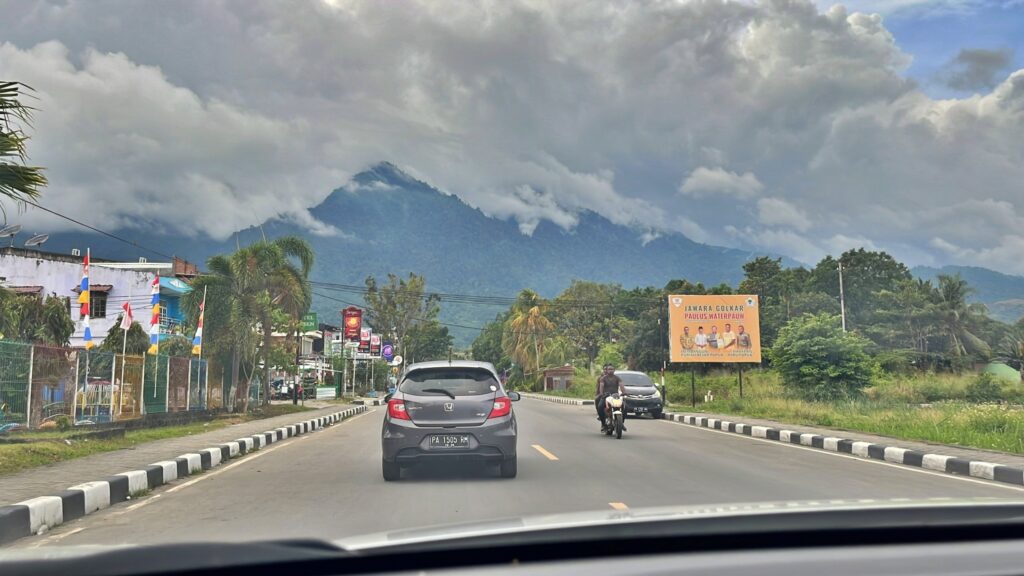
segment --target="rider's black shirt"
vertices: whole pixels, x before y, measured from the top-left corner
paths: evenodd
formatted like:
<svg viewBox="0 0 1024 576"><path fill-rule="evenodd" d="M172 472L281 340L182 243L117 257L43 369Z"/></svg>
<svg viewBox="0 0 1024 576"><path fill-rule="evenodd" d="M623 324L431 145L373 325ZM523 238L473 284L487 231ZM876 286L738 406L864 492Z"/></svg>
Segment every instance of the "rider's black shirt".
<svg viewBox="0 0 1024 576"><path fill-rule="evenodd" d="M621 380L619 377L613 374L609 375L605 374L600 377L598 381L598 395L604 395L618 393Z"/></svg>

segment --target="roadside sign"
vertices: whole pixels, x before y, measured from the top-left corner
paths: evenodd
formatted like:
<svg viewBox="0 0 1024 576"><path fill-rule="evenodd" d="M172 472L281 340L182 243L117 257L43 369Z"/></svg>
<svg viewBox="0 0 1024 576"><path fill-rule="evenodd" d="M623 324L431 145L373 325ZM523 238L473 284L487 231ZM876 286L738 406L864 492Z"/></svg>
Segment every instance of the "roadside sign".
<svg viewBox="0 0 1024 576"><path fill-rule="evenodd" d="M761 363L758 295L669 295L669 309L670 362L733 363Z"/></svg>
<svg viewBox="0 0 1024 576"><path fill-rule="evenodd" d="M396 366L400 366L403 362L403 357L400 355L396 355L391 362L391 365Z"/></svg>
<svg viewBox="0 0 1024 576"><path fill-rule="evenodd" d="M348 307L342 311L343 321L344 339L351 341L359 341L360 333L362 326L362 310L356 307Z"/></svg>
<svg viewBox="0 0 1024 576"><path fill-rule="evenodd" d="M303 315L301 322L303 332L305 332L317 330L318 326L319 327L317 314L315 312L311 312Z"/></svg>
<svg viewBox="0 0 1024 576"><path fill-rule="evenodd" d="M384 359L389 362L393 359L394 355L394 348L391 342L384 342L381 350L381 354Z"/></svg>
<svg viewBox="0 0 1024 576"><path fill-rule="evenodd" d="M371 334L370 343L370 352L371 356L379 357L381 352L381 336L378 334Z"/></svg>
<svg viewBox="0 0 1024 576"><path fill-rule="evenodd" d="M367 328L362 328L360 331L359 341L359 345L358 349L360 353L367 354L370 352L370 342L372 333L371 329Z"/></svg>
<svg viewBox="0 0 1024 576"><path fill-rule="evenodd" d="M399 369L396 365L395 367L392 367L392 374L398 375L397 374L399 373Z"/></svg>

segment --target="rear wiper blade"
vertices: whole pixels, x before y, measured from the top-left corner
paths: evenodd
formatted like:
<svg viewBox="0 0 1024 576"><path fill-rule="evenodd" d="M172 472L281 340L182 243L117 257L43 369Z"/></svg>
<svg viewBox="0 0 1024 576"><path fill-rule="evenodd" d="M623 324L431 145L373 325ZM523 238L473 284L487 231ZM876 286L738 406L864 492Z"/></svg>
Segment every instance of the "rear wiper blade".
<svg viewBox="0 0 1024 576"><path fill-rule="evenodd" d="M427 389L422 389L421 392L434 393L439 393L444 394L448 396L452 399L455 400L455 395L451 392L447 390L438 388L429 388Z"/></svg>

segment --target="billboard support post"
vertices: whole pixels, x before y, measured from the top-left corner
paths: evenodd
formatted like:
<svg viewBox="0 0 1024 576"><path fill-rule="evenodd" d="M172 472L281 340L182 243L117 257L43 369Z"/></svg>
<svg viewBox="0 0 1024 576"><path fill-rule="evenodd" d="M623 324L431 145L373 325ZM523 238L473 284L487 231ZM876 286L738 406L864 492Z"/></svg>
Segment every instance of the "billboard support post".
<svg viewBox="0 0 1024 576"><path fill-rule="evenodd" d="M739 392L739 396L742 400L743 396L743 370L742 365L739 368L738 376Z"/></svg>
<svg viewBox="0 0 1024 576"><path fill-rule="evenodd" d="M695 389L695 369L691 365L691 406L694 407L696 406Z"/></svg>

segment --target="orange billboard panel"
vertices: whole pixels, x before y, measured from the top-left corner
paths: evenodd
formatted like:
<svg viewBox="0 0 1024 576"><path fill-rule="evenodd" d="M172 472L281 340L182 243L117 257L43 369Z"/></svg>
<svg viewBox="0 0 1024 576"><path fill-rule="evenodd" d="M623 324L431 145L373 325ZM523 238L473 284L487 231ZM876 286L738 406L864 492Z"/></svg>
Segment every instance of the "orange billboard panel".
<svg viewBox="0 0 1024 576"><path fill-rule="evenodd" d="M670 295L668 299L670 362L747 363L761 363L761 346L759 328L759 304L757 295Z"/></svg>

